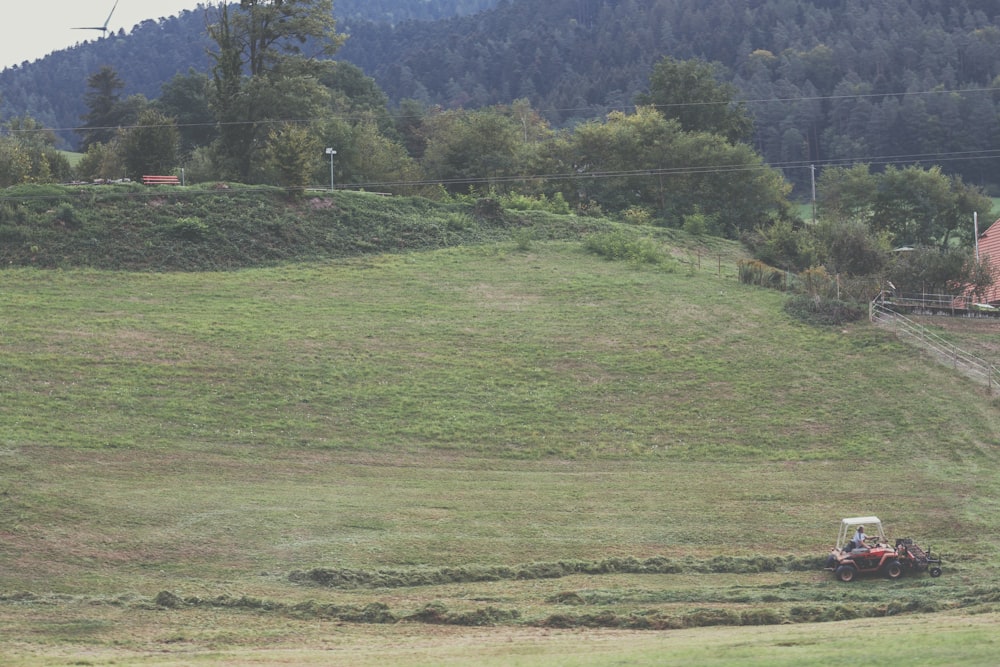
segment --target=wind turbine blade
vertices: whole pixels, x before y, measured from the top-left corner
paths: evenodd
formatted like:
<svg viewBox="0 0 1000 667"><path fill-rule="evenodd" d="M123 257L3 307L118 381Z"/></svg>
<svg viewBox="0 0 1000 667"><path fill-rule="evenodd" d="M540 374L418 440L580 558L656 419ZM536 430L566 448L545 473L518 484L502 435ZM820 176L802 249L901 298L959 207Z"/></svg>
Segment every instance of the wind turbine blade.
<svg viewBox="0 0 1000 667"><path fill-rule="evenodd" d="M109 23L117 7L119 0L116 0L114 5L104 25L103 29L106 30Z"/></svg>

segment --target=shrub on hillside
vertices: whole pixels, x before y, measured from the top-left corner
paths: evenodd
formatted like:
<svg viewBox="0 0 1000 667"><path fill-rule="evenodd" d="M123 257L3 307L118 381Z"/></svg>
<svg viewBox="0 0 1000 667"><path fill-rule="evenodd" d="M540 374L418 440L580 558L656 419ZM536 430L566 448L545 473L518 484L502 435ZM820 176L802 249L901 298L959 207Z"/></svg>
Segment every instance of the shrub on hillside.
<svg viewBox="0 0 1000 667"><path fill-rule="evenodd" d="M787 273L770 266L758 260L739 260L738 265L739 279L741 283L782 290L787 289L788 278Z"/></svg>
<svg viewBox="0 0 1000 667"><path fill-rule="evenodd" d="M652 223L653 217L651 212L646 208L638 206L632 206L621 213L624 222L634 225L648 225Z"/></svg>
<svg viewBox="0 0 1000 667"><path fill-rule="evenodd" d="M539 210L557 214L570 214L569 206L561 192L556 192L551 199L542 194L534 196L511 192L500 197L500 202L504 208L519 211Z"/></svg>
<svg viewBox="0 0 1000 667"><path fill-rule="evenodd" d="M169 233L177 237L187 240L201 240L207 233L209 228L207 224L201 219L197 217L180 217L169 226Z"/></svg>
<svg viewBox="0 0 1000 667"><path fill-rule="evenodd" d="M75 208L68 201L60 204L55 214L55 219L64 226L73 229L78 228L81 224L80 218Z"/></svg>
<svg viewBox="0 0 1000 667"><path fill-rule="evenodd" d="M0 224L18 222L18 211L19 207L7 202L0 202Z"/></svg>
<svg viewBox="0 0 1000 667"><path fill-rule="evenodd" d="M13 245L24 243L28 237L22 230L16 227L5 225L0 221L0 243Z"/></svg>
<svg viewBox="0 0 1000 667"><path fill-rule="evenodd" d="M584 244L587 251L610 260L621 260L634 262L640 264L662 264L665 260L665 256L662 250L655 241L647 237L640 237L622 230L591 235L586 239Z"/></svg>
<svg viewBox="0 0 1000 667"><path fill-rule="evenodd" d="M693 236L720 235L719 224L718 226L717 216L709 216L699 211L683 216L682 229Z"/></svg>

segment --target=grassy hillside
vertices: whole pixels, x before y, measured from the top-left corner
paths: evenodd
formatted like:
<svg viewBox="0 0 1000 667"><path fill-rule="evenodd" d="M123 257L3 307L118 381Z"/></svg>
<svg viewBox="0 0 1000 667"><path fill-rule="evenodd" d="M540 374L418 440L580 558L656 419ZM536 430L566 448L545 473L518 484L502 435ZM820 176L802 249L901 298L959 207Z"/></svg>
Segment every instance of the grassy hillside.
<svg viewBox="0 0 1000 667"><path fill-rule="evenodd" d="M706 248L683 236L655 240L668 260L655 265L608 261L586 251L587 230L577 227L576 240L495 240L471 246L200 273L7 268L0 278L0 657L12 664L54 664L69 658L116 664L244 664L249 661L333 664L505 664L516 654L528 665L600 664L610 654L638 665L668 661L713 664L827 664L859 655L858 638L884 659L947 655L949 664L989 664L991 629L1000 618L996 550L1000 415L995 397L866 324L834 329L812 329L787 318L781 294L742 286L734 279L736 246ZM879 514L894 535L910 535L945 557L945 576L837 583L819 568L841 515ZM504 221L507 236L545 229ZM490 229L473 214L467 231Z"/></svg>

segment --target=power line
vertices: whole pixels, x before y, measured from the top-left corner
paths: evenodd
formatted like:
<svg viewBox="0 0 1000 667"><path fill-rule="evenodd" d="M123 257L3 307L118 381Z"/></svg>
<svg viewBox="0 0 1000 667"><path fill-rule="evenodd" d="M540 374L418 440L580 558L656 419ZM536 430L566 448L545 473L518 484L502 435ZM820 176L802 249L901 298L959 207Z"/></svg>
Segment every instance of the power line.
<svg viewBox="0 0 1000 667"><path fill-rule="evenodd" d="M813 101L819 101L849 99L882 98L896 97L925 96L973 93L991 93L1000 92L1000 88L995 87L975 88L938 90L893 92L881 93L860 93L823 96L808 96L788 98L769 98L738 100L748 103L767 103Z"/></svg>

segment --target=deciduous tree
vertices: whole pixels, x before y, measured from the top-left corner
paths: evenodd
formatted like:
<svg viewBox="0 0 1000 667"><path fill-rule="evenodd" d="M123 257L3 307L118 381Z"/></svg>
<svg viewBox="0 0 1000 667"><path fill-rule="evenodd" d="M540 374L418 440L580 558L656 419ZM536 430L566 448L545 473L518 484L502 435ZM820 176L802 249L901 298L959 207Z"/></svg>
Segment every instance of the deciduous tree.
<svg viewBox="0 0 1000 667"><path fill-rule="evenodd" d="M336 35L331 0L241 0L238 6L219 2L214 23L209 28L209 35L219 49L212 54L214 63L211 101L221 128L216 150L218 164L225 175L247 182L254 179L254 153L267 142L270 128L274 123L313 117L329 105L329 92L317 81L323 67L315 56L334 54L344 37Z"/></svg>
<svg viewBox="0 0 1000 667"><path fill-rule="evenodd" d="M30 158L21 145L10 137L0 136L0 187L8 187L23 182L30 171L31 163Z"/></svg>
<svg viewBox="0 0 1000 667"><path fill-rule="evenodd" d="M523 163L519 161L524 143L520 125L504 108L495 107L475 111L461 110L447 111L431 115L424 120L422 132L427 142L422 164L429 178L439 180L452 192L461 192L473 188L483 192L506 182L508 178L518 173Z"/></svg>
<svg viewBox="0 0 1000 667"><path fill-rule="evenodd" d="M341 161L351 180L377 188L381 191L408 194L419 194L428 188L416 184L424 180L421 168L415 160L409 156L402 145L383 134L374 120L360 122L352 127L349 142L342 154Z"/></svg>
<svg viewBox="0 0 1000 667"><path fill-rule="evenodd" d="M969 248L944 250L924 246L900 252L893 253L893 261L888 272L888 277L899 290L906 293L946 294L959 292L968 284L974 263Z"/></svg>
<svg viewBox="0 0 1000 667"><path fill-rule="evenodd" d="M111 180L123 178L125 174L125 168L117 138L114 138L107 143L94 143L89 146L87 151L76 167L76 171L81 178L88 180L107 179Z"/></svg>
<svg viewBox="0 0 1000 667"><path fill-rule="evenodd" d="M140 115L135 126L123 131L119 144L128 177L138 181L144 174L170 174L177 168L177 155L180 135L175 120L153 109L148 109Z"/></svg>
<svg viewBox="0 0 1000 667"><path fill-rule="evenodd" d="M680 60L667 56L656 64L650 77L649 92L637 95L637 104L653 106L667 118L676 119L684 131L702 131L720 135L732 142L748 141L753 134L753 125L744 105L735 101L736 89L732 84L722 82L717 66L701 60Z"/></svg>
<svg viewBox="0 0 1000 667"><path fill-rule="evenodd" d="M0 185L11 185L23 182L40 182L63 181L70 179L72 169L66 157L55 148L57 141L56 134L31 117L20 117L12 119L0 128L0 171Z"/></svg>
<svg viewBox="0 0 1000 667"><path fill-rule="evenodd" d="M870 171L869 164L858 164L850 167L827 167L820 175L817 202L817 211L820 217L837 220L856 221L870 226L873 213L873 206L878 188L878 177Z"/></svg>
<svg viewBox="0 0 1000 667"><path fill-rule="evenodd" d="M683 131L677 119L667 119L653 107L639 107L634 114L613 111L604 122L594 121L582 124L553 144L552 170L565 174L570 178L555 179L554 183L569 201L595 201L603 210L622 211L632 206L646 206L656 211L659 218L674 226L682 225L686 216L701 214L712 220L717 232L730 238L767 223L772 214L786 206L788 186L777 172L765 166L760 157L744 144L733 144L718 134Z"/></svg>
<svg viewBox="0 0 1000 667"><path fill-rule="evenodd" d="M211 79L205 74L191 69L185 74L178 74L164 84L161 89L161 96L155 103L156 108L165 115L176 119L181 141L180 149L186 153L200 146L207 146L217 137L215 118L209 105L209 98Z"/></svg>
<svg viewBox="0 0 1000 667"><path fill-rule="evenodd" d="M988 215L993 202L977 188L965 185L960 177L945 175L939 167L925 168L914 166L902 168L890 166L882 173L872 173L867 165L862 164L847 168L827 168L822 174L818 183L818 207L822 218L855 220L870 226L873 230L887 232L894 245L949 247L954 236L970 238L973 214Z"/></svg>

